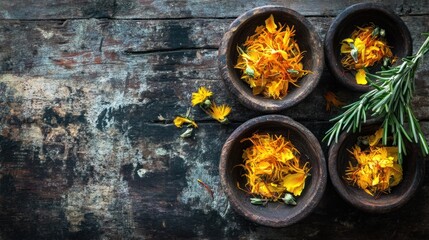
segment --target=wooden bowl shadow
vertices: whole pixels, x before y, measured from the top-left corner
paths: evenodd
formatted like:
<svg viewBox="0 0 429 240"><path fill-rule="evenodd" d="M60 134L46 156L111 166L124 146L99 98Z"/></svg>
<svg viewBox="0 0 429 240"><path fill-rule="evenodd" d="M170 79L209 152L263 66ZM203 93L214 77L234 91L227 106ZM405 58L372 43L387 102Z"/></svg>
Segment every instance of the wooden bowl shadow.
<svg viewBox="0 0 429 240"><path fill-rule="evenodd" d="M243 124L232 133L223 146L219 168L222 186L227 195L232 206L238 213L250 220L263 225L274 227L282 227L287 226L299 221L309 214L317 205L323 194L326 186L327 178L327 172L325 160L322 150L318 141L310 131L303 126L288 117L277 115L268 115L255 118L248 121ZM281 202L270 203L266 206L257 206L250 203L250 195L237 187L238 182L242 188L246 182L243 169L237 165L243 164L242 154L244 149L251 145L247 142L239 142L244 138L250 137L255 132L261 133L280 134L290 140L301 153L301 159L302 164L309 160L311 169L310 172L311 176L307 177L306 184L301 196L297 197L297 206L289 206Z"/></svg>
<svg viewBox="0 0 429 240"><path fill-rule="evenodd" d="M326 61L330 70L338 81L344 86L352 90L364 92L371 89L371 85L358 85L356 82L354 72L349 71L344 68L341 63L342 56L340 52L341 42L344 38L349 38L351 34L356 28L373 23L386 31L386 40L392 51L394 56L399 57L398 62L401 62L401 59L412 54L412 40L409 30L401 18L386 6L372 3L359 3L351 6L347 8L334 19L325 37L324 45ZM372 67L368 68L371 74L381 70L381 63Z"/></svg>
<svg viewBox="0 0 429 240"><path fill-rule="evenodd" d="M368 194L356 186L352 186L345 181L343 177L349 161L352 160L352 164L356 164L349 151L356 143L359 136L364 136L373 134L381 126L377 124L373 124L362 127L361 133L343 133L340 137L338 142L332 145L329 151L328 166L329 174L331 181L335 188L342 198L355 207L361 210L372 213L386 213L397 209L404 205L415 193L423 180L424 174L424 159L420 156L418 147L414 144L406 143L407 154L403 160L403 181L396 186L391 188L391 192L388 194L381 193L375 197Z"/></svg>
<svg viewBox="0 0 429 240"><path fill-rule="evenodd" d="M293 10L279 6L263 6L251 10L243 14L233 21L224 35L221 41L218 54L218 63L221 74L227 88L238 98L239 102L248 108L255 110L267 112L274 112L288 108L298 103L314 90L318 83L323 70L324 63L323 48L319 37L311 23L303 16ZM296 34L295 38L300 47L301 51L305 51L302 62L305 69L309 70L313 73L307 75L300 79L298 83L301 87L290 87L287 95L283 99L277 100L268 98L258 95L253 95L252 91L248 84L239 78L242 76L240 70L234 68L238 59L238 55L237 46L242 46L248 37L254 34L256 27L261 25L265 25L265 20L272 14L277 24L278 22L292 26L296 29Z"/></svg>

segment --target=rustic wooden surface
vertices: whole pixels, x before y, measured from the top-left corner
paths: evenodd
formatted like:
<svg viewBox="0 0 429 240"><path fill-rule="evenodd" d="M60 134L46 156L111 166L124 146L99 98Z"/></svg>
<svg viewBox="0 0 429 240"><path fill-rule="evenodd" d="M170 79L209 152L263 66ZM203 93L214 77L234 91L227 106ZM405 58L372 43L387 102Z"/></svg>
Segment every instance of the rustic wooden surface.
<svg viewBox="0 0 429 240"><path fill-rule="evenodd" d="M240 14L254 7L269 4L277 4L292 8L306 16L314 24L322 39L333 18L346 7L359 1L232 1L186 0L176 1L100 0L14 1L0 0L0 239L153 239L176 238L291 239L429 239L429 180L425 180L422 187L411 201L398 211L381 215L366 214L351 207L342 200L329 183L326 193L316 210L303 221L287 228L274 229L253 224L235 213L231 208L219 182L218 167L220 150L224 141L239 124L262 113L245 109L224 88L216 63L218 44L228 25ZM323 94L331 89L349 103L358 96L339 86L326 68L317 90L298 105L281 113L306 125L320 140L331 125L328 120L340 111L325 112ZM198 108L193 111L199 127L194 136L188 139L178 138L182 131L170 123L175 115L185 113L190 104L190 95L199 86L207 86L214 92L215 98L232 106L231 125L221 125L209 119ZM424 39L420 32L429 32L429 1L394 0L387 3L405 22L411 31L415 51ZM416 75L417 90L413 105L428 138L429 134L429 61L425 61ZM196 180L201 179L213 189L213 199ZM157 120L160 113L167 121ZM322 143L325 154L328 147Z"/></svg>

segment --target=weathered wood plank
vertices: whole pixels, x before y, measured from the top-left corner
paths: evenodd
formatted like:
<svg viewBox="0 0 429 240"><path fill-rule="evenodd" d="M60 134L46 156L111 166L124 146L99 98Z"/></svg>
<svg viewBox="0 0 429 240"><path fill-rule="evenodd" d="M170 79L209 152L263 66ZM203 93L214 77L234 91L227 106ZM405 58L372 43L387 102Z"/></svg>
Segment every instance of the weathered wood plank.
<svg viewBox="0 0 429 240"><path fill-rule="evenodd" d="M0 1L0 19L60 19L83 18L105 18L113 16L116 6L114 0L81 0L71 1L63 0L41 1L36 1L19 0L15 1Z"/></svg>
<svg viewBox="0 0 429 240"><path fill-rule="evenodd" d="M131 132L120 134L121 129L113 125L101 132L85 123L73 122L88 127L78 132L76 139L85 140L72 142L68 137L59 138L55 134L56 142L79 150L70 152L66 161L60 158L41 161L36 156L40 155L30 140L35 135L24 135L28 129L19 124L15 126L24 137L12 140L13 136L1 137L0 144L3 153L15 153L0 157L0 200L1 204L0 215L5 227L0 236L6 239L18 236L24 239L31 237L44 238L115 238L132 235L139 238L180 237L186 238L210 236L215 238L260 237L271 238L346 238L352 236L367 238L373 237L374 231L381 236L400 238L404 236L426 236L429 226L423 221L429 212L429 208L425 202L428 196L429 180L424 181L423 187L411 201L396 212L376 216L362 213L346 204L330 186L315 211L304 221L287 228L275 229L258 226L237 215L229 206L219 182L218 166L220 150L224 141L238 125L201 124L195 135L188 139L179 139L180 130L171 125L141 123L131 114L127 114L128 123L136 128ZM303 122L319 139L329 124L325 123ZM214 199L196 180L201 178L214 191ZM55 129L67 128L63 121ZM429 123L425 122L423 126L426 133L429 128ZM47 134L44 138L44 143L51 141ZM52 121L45 120L45 124L50 125ZM25 222L37 221L38 225ZM322 144L325 153L328 148ZM41 124L33 124L34 129ZM379 225L388 224L383 229Z"/></svg>
<svg viewBox="0 0 429 240"><path fill-rule="evenodd" d="M293 239L306 238L347 238L355 235L358 239L373 238L375 233L381 237L387 236L398 239L409 234L416 237L425 235L429 225L415 222L412 218L425 219L429 211L429 208L424 207L429 181L425 181L422 188L412 200L402 208L395 212L377 216L363 213L346 204L338 195L330 185L316 210L304 221L287 228L277 229L262 227L248 222L231 209L225 209L224 194L220 186L217 169L219 153L223 142L232 129L230 127L217 124L203 124L192 139L178 140L177 130L171 129L170 126L152 125L153 137L151 133L141 130L146 134L134 134L134 141L143 144L148 137L153 149L161 148L165 150L154 150L163 153L165 157L170 159L171 168L152 171L143 165L133 169L130 165L125 172L128 176L125 180L129 183L131 195L137 200L133 206L134 214L139 216L139 222L150 222L151 224L136 224L137 228L155 238L160 235L170 237L202 237L208 234L215 238L234 238L241 237L245 239L253 237L258 238L280 239L289 238ZM330 124L325 123L303 122L315 135L320 137ZM214 199L196 182L200 178L214 190ZM166 171L168 178L161 182L156 181L159 171ZM147 170L143 178L138 175L140 167ZM200 225L200 221L209 221L215 225ZM425 122L422 126L427 133L429 129L429 123ZM158 133L172 130L174 132L163 136ZM178 224L175 218L182 219L186 224ZM206 135L215 141L208 142L204 141ZM382 229L378 228L386 222L391 223ZM178 186L183 187L180 193L176 192ZM322 144L323 150L327 153L327 147ZM184 173L178 169L188 169ZM418 211L415 206L421 206ZM179 195L174 196L173 192ZM185 182L181 181L186 178Z"/></svg>
<svg viewBox="0 0 429 240"><path fill-rule="evenodd" d="M219 182L218 166L221 147L231 132L243 121L262 114L243 107L225 90L216 66L217 48L222 35L235 16L253 7L269 3L288 6L306 15L323 37L334 16L347 6L358 1L331 2L325 1L206 1L146 1L128 0L28 1L0 1L0 239L162 239L166 238L299 239L305 238L338 239L408 238L427 239L429 230L428 217L429 179L425 180L422 188L410 202L396 212L383 215L371 215L362 213L346 204L330 185L317 209L302 222L287 228L271 229L250 223L232 210ZM311 95L297 106L280 113L291 116L309 128L319 140L332 124L326 121L340 111L324 112L323 93L330 89L349 102L358 96L337 85L326 68L321 83ZM215 100L232 105L231 124L222 125L210 119L196 107L193 111L199 127L191 138L182 139L178 136L184 131L170 124L175 115L185 113L190 104L191 93L200 85L208 86L215 94ZM429 1L394 0L390 5L405 21L412 33L415 51L425 38L419 34L429 29ZM418 73L415 106L427 139L429 139L429 63L425 62ZM196 180L202 179L214 192L213 198ZM158 121L159 113L170 120ZM326 156L328 146L321 144Z"/></svg>
<svg viewBox="0 0 429 240"><path fill-rule="evenodd" d="M282 1L278 0L270 1L266 0L250 1L232 1L224 0L220 1L198 0L182 0L178 1L164 0L151 1L129 0L102 0L56 1L52 0L41 2L30 2L23 0L18 0L14 1L2 1L0 4L0 19L59 19L82 18L132 18L149 19L192 18L233 18L246 11L258 6L269 5L281 5L295 10L306 16L333 16L338 14L347 7L353 4L363 2L358 0L346 1L330 1L326 0L320 1L309 0L303 1ZM421 1L401 0L396 0L388 2L388 6L399 15L416 15L429 14L429 4L428 0ZM376 1L362 1L367 2L387 3L384 1L378 0Z"/></svg>
<svg viewBox="0 0 429 240"><path fill-rule="evenodd" d="M114 17L123 18L170 18L171 16L185 18L196 17L213 18L226 18L224 17L234 18L243 13L255 7L267 5L279 5L287 7L297 11L306 16L334 16L338 14L347 7L356 3L365 2L373 2L386 4L386 2L381 0L373 1L358 1L354 0L348 1L330 1L326 0L318 1L311 0L299 1L282 1L278 0L270 1L266 0L250 1L241 0L239 1L226 1L228 0L216 1L204 0L160 1L154 1L149 4L140 4L139 1L119 0L118 9ZM422 2L397 0L388 2L388 7L400 15L408 15L413 14L420 15L429 13L428 0Z"/></svg>
<svg viewBox="0 0 429 240"><path fill-rule="evenodd" d="M83 111L89 114L88 108L95 109L94 99L99 99L98 106L103 105L106 107L90 113L97 116L110 109L114 112L120 107L122 112L130 104L135 104L140 109L143 121L154 122L160 113L171 120L176 114L183 114L190 105L190 95L201 84L213 89L217 98L233 106L231 120L242 121L261 114L247 109L240 105L229 92L223 90L223 83L220 79L216 61L217 53L217 45L230 20L199 20L166 20L156 21L116 20L112 21L98 20L83 20L43 22L4 22L0 27L1 33L0 42L3 47L0 52L0 71L12 74L1 81L29 86L28 90L40 89L34 95L39 101L28 98L20 101L32 101L31 108L21 110L31 116L34 105L47 105L56 99L45 98L46 93L63 89L72 89L66 94L73 95L80 91L85 92L86 99L76 98L74 105L79 104L79 109L72 106L67 108L73 109L75 115ZM333 90L341 97L350 101L353 94L336 84L329 72L325 71L319 86L309 97L297 106L282 112L296 119L307 119L328 120L339 111L327 112L323 110L323 95L328 89ZM420 119L429 119L427 92L429 86L427 79L429 63L425 62L417 74L417 94L415 100L416 111ZM425 16L403 17L412 30L415 50L425 38L419 34L429 27L429 17ZM322 37L326 31L332 18L310 18ZM173 37L168 32L182 32L188 32L189 37ZM200 111L196 111L196 119L208 120ZM23 97L28 96L29 92L20 92ZM26 77L15 79L14 75ZM127 99L122 102L117 99Z"/></svg>

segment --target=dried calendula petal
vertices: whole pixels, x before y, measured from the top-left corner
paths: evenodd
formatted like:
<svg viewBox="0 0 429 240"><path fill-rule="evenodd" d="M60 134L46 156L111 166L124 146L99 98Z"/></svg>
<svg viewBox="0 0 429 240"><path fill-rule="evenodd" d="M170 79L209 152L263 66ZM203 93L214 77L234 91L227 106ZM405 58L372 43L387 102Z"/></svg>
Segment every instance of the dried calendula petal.
<svg viewBox="0 0 429 240"><path fill-rule="evenodd" d="M284 195L289 193L295 196L300 196L305 186L305 180L309 175L308 173L310 169L307 163L303 165L300 164L299 153L292 143L280 135L261 134L255 133L252 137L243 139L241 142L248 141L253 144L243 151L244 165L239 165L244 168L247 182L245 186L245 191L253 195L256 195L271 201L278 201Z"/></svg>
<svg viewBox="0 0 429 240"><path fill-rule="evenodd" d="M305 180L307 176L307 174L305 173L292 173L294 174L289 174L284 177L283 181L283 185L286 189L287 191L292 193L296 196L300 196L301 193L305 186Z"/></svg>
<svg viewBox="0 0 429 240"><path fill-rule="evenodd" d="M377 130L375 134L370 136L369 139L369 144L370 146L374 146L378 144L381 139L383 135L383 128L381 128Z"/></svg>
<svg viewBox="0 0 429 240"><path fill-rule="evenodd" d="M356 83L360 85L366 85L367 83L366 77L366 73L364 69L359 69L356 74L355 76L356 80Z"/></svg>
<svg viewBox="0 0 429 240"><path fill-rule="evenodd" d="M329 91L325 93L324 97L326 101L326 111L330 111L331 110L331 106L339 107L344 105L346 104L338 99L338 98L333 92Z"/></svg>
<svg viewBox="0 0 429 240"><path fill-rule="evenodd" d="M271 14L269 18L265 20L266 27L268 31L268 32L273 33L275 33L277 28L277 24L276 26L273 15Z"/></svg>
<svg viewBox="0 0 429 240"><path fill-rule="evenodd" d="M196 123L192 120L186 117L178 116L173 120L175 121L173 121L176 127L181 128L183 124L188 124L193 127L196 128L198 127Z"/></svg>

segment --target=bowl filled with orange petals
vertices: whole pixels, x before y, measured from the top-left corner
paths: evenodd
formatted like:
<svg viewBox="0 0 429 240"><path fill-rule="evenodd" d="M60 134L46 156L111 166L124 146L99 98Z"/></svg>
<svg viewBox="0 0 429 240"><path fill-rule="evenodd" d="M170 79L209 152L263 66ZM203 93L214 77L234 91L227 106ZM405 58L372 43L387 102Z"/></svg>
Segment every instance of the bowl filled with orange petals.
<svg viewBox="0 0 429 240"><path fill-rule="evenodd" d="M319 143L315 136L304 126L288 117L281 115L266 115L251 119L239 126L227 139L222 149L219 169L222 187L234 209L249 220L265 226L282 227L293 224L303 219L315 209L323 195L326 186L327 178L326 164L323 152Z"/></svg>
<svg viewBox="0 0 429 240"><path fill-rule="evenodd" d="M273 112L286 109L298 103L314 90L323 71L324 59L323 47L319 37L311 23L296 11L280 6L263 6L251 10L241 15L232 22L221 41L218 54L218 63L221 74L226 86L238 99L243 105L251 109L267 112Z"/></svg>
<svg viewBox="0 0 429 240"><path fill-rule="evenodd" d="M424 158L420 156L418 146L410 142L406 142L406 154L399 154L398 148L389 136L384 136L384 131L380 124L374 123L364 125L359 133L348 133L344 132L339 138L338 142L333 144L329 151L328 168L331 181L340 196L355 207L364 211L375 213L380 213L389 212L398 209L410 200L420 186L424 176ZM385 142L382 136L386 137Z"/></svg>
<svg viewBox="0 0 429 240"><path fill-rule="evenodd" d="M347 8L334 19L325 37L324 45L327 64L332 73L339 82L351 90L364 92L371 89L370 82L371 79L370 74L385 69L399 62L405 57L411 55L412 51L412 41L410 33L404 22L387 6L371 3L358 3Z"/></svg>

